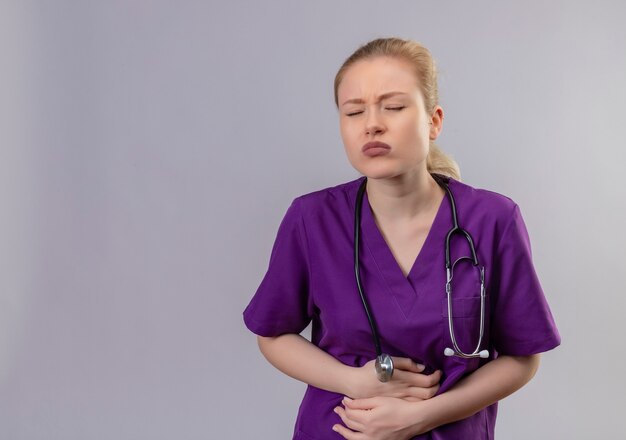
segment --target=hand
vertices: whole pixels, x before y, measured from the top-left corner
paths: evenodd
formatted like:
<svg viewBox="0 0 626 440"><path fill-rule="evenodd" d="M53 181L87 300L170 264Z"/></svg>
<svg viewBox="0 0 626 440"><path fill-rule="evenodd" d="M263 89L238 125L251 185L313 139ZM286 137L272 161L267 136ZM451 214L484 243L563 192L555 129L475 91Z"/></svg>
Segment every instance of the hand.
<svg viewBox="0 0 626 440"><path fill-rule="evenodd" d="M334 411L339 415L346 427L338 423L331 428L348 440L405 440L427 431L424 411L420 411L418 406L426 403L412 403L402 399L387 397L376 397L368 399L354 399L344 398L343 403L345 407L337 406Z"/></svg>
<svg viewBox="0 0 626 440"><path fill-rule="evenodd" d="M408 358L400 357L392 357L394 372L391 380L384 383L378 380L375 370L375 360L371 360L361 367L356 367L352 370L354 373L351 378L351 390L348 394L353 398L367 398L379 396L393 397L413 401L425 400L434 396L439 389L439 383L442 371L438 370L429 375L421 374L425 367L417 364Z"/></svg>

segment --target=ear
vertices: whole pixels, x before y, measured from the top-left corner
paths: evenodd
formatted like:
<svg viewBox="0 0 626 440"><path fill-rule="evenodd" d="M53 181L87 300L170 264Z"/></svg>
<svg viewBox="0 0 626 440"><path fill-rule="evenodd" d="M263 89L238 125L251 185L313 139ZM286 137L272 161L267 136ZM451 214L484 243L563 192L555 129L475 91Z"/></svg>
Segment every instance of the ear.
<svg viewBox="0 0 626 440"><path fill-rule="evenodd" d="M441 106L436 106L429 122L430 130L429 134L429 138L432 140L436 139L439 135L442 129L444 113Z"/></svg>

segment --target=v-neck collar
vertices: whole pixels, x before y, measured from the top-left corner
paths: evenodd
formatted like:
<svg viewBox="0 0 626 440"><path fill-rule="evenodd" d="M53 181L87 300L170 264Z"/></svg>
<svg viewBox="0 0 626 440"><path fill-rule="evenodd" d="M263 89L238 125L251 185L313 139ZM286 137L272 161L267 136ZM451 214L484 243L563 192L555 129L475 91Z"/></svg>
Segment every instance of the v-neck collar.
<svg viewBox="0 0 626 440"><path fill-rule="evenodd" d="M430 229L420 251L406 277L403 273L375 220L366 191L363 195L361 218L361 235L364 243L375 262L381 275L388 287L391 294L396 300L406 318L411 315L411 311L418 298L424 293L421 289L421 280L433 270L437 270L436 262L443 259L436 256L443 256L445 237L452 224L451 207L447 192L440 204ZM452 192L453 190L453 179L446 178ZM357 188L365 177L360 177L358 182ZM353 195L356 197L356 190Z"/></svg>

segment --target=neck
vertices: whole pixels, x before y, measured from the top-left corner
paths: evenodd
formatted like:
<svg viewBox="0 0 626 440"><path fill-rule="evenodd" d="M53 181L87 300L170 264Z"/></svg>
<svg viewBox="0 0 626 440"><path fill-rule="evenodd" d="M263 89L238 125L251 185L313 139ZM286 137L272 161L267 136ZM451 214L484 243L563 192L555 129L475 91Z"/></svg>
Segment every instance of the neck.
<svg viewBox="0 0 626 440"><path fill-rule="evenodd" d="M434 207L439 205L440 201L445 195L444 189L440 187L427 170L404 174L390 178L368 179L366 189L369 203L377 218L394 222L415 219L425 213L429 213Z"/></svg>

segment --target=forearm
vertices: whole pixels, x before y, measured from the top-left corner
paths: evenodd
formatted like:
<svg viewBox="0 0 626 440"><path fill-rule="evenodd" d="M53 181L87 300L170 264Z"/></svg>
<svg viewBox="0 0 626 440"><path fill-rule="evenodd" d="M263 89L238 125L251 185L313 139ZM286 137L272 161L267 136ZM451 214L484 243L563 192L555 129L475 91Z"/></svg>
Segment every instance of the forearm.
<svg viewBox="0 0 626 440"><path fill-rule="evenodd" d="M347 395L349 392L347 379L351 367L344 364L303 337L297 334L285 334L277 337L267 337L257 336L259 347L268 361L279 370L293 378L322 389Z"/></svg>
<svg viewBox="0 0 626 440"><path fill-rule="evenodd" d="M506 397L522 387L534 376L539 364L539 354L529 356L501 356L485 365L460 381L447 391L421 403L419 411L425 411L417 417L425 421L425 425L418 430L424 432L433 429L438 426L466 418L486 407Z"/></svg>

